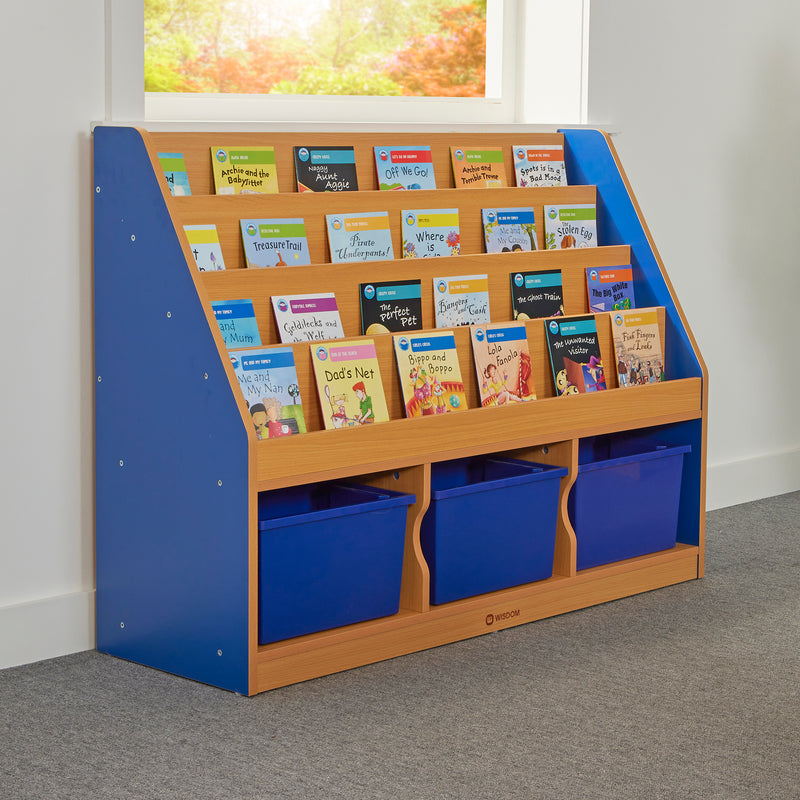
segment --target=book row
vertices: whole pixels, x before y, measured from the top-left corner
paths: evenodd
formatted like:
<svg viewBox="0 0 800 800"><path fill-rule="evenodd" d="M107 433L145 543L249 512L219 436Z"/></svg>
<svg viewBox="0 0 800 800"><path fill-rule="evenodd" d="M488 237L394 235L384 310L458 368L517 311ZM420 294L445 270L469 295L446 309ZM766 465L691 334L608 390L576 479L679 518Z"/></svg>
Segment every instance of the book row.
<svg viewBox="0 0 800 800"><path fill-rule="evenodd" d="M373 281L359 284L360 334L399 333L423 329L422 284L420 278L389 281ZM270 298L279 336L283 343L331 340L345 338L336 297L332 291L323 293L275 295ZM435 328L444 328L491 323L488 274L433 277L432 282ZM564 297L561 270L536 270L510 272L511 313L515 321L558 316L564 316ZM586 267L586 284L589 312L594 313L635 308L635 297L631 266L605 268ZM252 299L240 298L212 302L212 308L227 347L262 345Z"/></svg>
<svg viewBox="0 0 800 800"><path fill-rule="evenodd" d="M326 230L331 263L348 263L395 259L388 211L326 214ZM241 219L240 226L245 264L249 268L311 265L311 257L303 218L276 218L272 219ZM460 254L460 222L458 208L440 209L411 209L401 211L402 258L442 257ZM538 249L534 209L530 207L482 209L482 226L486 253L530 252ZM566 205L545 205L543 209L545 244L546 249L584 248L597 246L596 206L592 204L570 204ZM225 264L215 224L183 226L199 271L225 270Z"/></svg>
<svg viewBox="0 0 800 800"><path fill-rule="evenodd" d="M220 146L210 147L211 162L216 194L278 193L278 184L275 152L272 146ZM358 191L354 146L294 146L293 157L296 183L298 192ZM379 190L437 189L430 145L414 146L374 146L374 160ZM449 149L455 188L489 188L510 186L502 147L471 148L454 145ZM568 185L562 144L543 145L516 145L511 147L515 185L520 187ZM183 153L157 153L171 193L176 196L192 195Z"/></svg>
<svg viewBox="0 0 800 800"><path fill-rule="evenodd" d="M368 338L312 344L309 348L325 429L370 425L390 420L374 340ZM406 418L461 412L469 408L453 331L395 334L393 341ZM259 439L277 438L307 431L292 347L229 351L230 358ZM536 400L531 354L524 322L471 325L470 337L481 407L502 406ZM555 389L558 396L606 390L605 366L601 357L595 315L566 316L545 321L545 337ZM656 308L614 312L611 317L618 386L624 388L667 380Z"/></svg>

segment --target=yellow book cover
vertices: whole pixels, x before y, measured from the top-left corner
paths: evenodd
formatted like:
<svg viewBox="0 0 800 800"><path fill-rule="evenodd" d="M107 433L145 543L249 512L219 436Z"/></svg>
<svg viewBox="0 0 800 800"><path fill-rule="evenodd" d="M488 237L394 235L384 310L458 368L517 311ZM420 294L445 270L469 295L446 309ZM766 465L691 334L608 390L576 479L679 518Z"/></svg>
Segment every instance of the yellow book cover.
<svg viewBox="0 0 800 800"><path fill-rule="evenodd" d="M664 352L659 331L657 308L615 311L610 313L618 379L620 388L665 381L667 377L664 368Z"/></svg>
<svg viewBox="0 0 800 800"><path fill-rule="evenodd" d="M278 186L274 148L270 146L233 147L221 146L210 147L215 190L216 194L226 195L242 194L278 193Z"/></svg>
<svg viewBox="0 0 800 800"><path fill-rule="evenodd" d="M454 184L456 188L488 188L507 187L508 183L503 152L501 148L485 148L475 149L451 146L451 160L454 178Z"/></svg>
<svg viewBox="0 0 800 800"><path fill-rule="evenodd" d="M466 410L467 404L453 332L441 333L407 333L394 335L394 345L406 416L413 417L442 414L453 411Z"/></svg>
<svg viewBox="0 0 800 800"><path fill-rule="evenodd" d="M359 339L342 342L311 346L312 361L326 430L388 421L389 417L373 339Z"/></svg>

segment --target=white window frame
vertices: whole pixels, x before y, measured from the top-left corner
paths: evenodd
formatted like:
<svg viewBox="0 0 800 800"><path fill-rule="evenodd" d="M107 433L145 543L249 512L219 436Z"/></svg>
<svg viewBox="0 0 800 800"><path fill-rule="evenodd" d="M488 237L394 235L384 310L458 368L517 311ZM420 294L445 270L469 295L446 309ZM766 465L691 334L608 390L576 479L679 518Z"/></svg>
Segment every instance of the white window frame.
<svg viewBox="0 0 800 800"><path fill-rule="evenodd" d="M585 124L587 119L588 29L590 0L487 0L487 98L361 97L144 93L144 0L105 0L106 20L106 122L142 121L146 123L191 122L287 123L292 122L351 122L436 124L459 123L498 124Z"/></svg>

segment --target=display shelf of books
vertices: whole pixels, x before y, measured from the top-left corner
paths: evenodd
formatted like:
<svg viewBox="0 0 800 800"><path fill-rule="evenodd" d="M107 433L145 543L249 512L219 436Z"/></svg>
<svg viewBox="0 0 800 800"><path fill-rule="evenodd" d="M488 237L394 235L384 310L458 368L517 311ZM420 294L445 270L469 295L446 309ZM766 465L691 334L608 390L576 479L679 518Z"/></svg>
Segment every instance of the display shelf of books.
<svg viewBox="0 0 800 800"><path fill-rule="evenodd" d="M97 557L98 649L246 695L702 576L707 378L701 357L614 150L602 131L568 130L556 133L318 132L154 133L131 127L99 126L94 130ZM431 510L443 495L443 469L501 458L487 487L517 485L504 457L561 470L554 480L552 575L435 605L430 595L441 565L429 552ZM641 472L670 446L682 448L677 478L655 476L674 492L675 531L668 545L583 569L578 490L604 516L634 517L637 504L654 505L647 493L594 497L584 473L621 459L642 459ZM379 611L374 584L344 598L360 567L342 558L345 550L365 558L369 540L338 546L324 538L326 515L356 514L341 536L358 530L358 510L317 505L314 489L342 483L373 488L387 505L398 492L407 496L397 552L397 607ZM287 569L304 575L320 551L331 561L327 599L312 587L293 598L271 593L265 564L286 557ZM353 603L357 621L314 630L315 604ZM272 640L261 633L270 618L304 613L307 633ZM264 516L276 505L300 516L288 527ZM275 551L279 541L292 541L299 550ZM386 513L365 500L363 514ZM590 314L591 297L609 309ZM289 539L266 538L276 525Z"/></svg>

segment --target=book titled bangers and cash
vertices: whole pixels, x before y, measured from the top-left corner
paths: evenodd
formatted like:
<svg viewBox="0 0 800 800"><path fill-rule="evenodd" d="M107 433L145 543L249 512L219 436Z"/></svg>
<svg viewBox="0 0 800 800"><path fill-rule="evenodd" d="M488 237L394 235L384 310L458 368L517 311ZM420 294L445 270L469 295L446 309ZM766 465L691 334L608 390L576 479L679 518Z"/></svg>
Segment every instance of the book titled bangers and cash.
<svg viewBox="0 0 800 800"><path fill-rule="evenodd" d="M488 283L488 274L478 275L456 276L433 278L433 289L435 321L438 328L490 323L490 313Z"/></svg>

